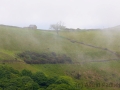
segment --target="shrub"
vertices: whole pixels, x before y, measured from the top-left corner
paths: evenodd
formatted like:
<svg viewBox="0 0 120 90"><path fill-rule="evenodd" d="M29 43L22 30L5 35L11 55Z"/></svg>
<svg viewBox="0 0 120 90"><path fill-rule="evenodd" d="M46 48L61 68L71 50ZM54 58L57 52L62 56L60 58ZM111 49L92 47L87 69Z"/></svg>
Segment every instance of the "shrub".
<svg viewBox="0 0 120 90"><path fill-rule="evenodd" d="M31 64L44 64L48 63L52 64L61 63L72 63L72 62L71 58L66 56L65 54L61 55L57 55L55 52L49 53L39 53L27 51L26 51L24 52L23 52L17 55L19 56L19 57L23 59L26 63Z"/></svg>

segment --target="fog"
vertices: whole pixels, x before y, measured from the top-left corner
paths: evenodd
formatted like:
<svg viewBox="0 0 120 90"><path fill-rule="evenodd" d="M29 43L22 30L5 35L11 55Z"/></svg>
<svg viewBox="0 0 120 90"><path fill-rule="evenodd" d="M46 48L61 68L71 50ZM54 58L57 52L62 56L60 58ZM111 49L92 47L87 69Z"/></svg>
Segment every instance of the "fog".
<svg viewBox="0 0 120 90"><path fill-rule="evenodd" d="M120 24L120 11L120 4L119 6L120 1L118 0L89 0L91 1L85 0L49 0L51 1L45 0L5 0L1 0L0 7L0 13L1 11L0 20L0 24L3 24L16 26L25 27L31 24L33 24L37 25L39 29L49 29L49 26L60 21L64 22L66 27L71 28L81 28L85 29L90 28L103 28L112 27Z"/></svg>

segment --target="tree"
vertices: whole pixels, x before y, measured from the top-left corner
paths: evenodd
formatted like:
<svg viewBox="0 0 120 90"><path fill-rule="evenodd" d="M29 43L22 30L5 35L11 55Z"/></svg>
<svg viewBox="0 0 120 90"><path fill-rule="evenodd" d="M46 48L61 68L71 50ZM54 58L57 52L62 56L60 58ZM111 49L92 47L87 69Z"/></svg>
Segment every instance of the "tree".
<svg viewBox="0 0 120 90"><path fill-rule="evenodd" d="M21 71L22 76L27 76L32 77L32 72L29 70L25 70L25 69Z"/></svg>
<svg viewBox="0 0 120 90"><path fill-rule="evenodd" d="M56 30L58 36L59 34L59 30L63 30L67 27L65 27L63 22L59 21L61 22L59 22L55 24L50 25L50 29L52 29Z"/></svg>
<svg viewBox="0 0 120 90"><path fill-rule="evenodd" d="M32 79L41 86L46 87L47 87L47 78L44 73L40 72L36 72L33 76Z"/></svg>

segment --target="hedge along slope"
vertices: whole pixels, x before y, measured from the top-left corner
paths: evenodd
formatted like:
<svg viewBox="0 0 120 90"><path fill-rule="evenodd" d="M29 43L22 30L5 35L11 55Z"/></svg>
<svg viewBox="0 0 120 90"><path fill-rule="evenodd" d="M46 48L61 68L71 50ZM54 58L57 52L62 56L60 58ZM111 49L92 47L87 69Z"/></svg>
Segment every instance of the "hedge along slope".
<svg viewBox="0 0 120 90"><path fill-rule="evenodd" d="M26 52L23 52L17 55L27 63L30 64L45 64L50 63L50 64L65 63L72 63L72 62L71 58L66 56L65 54L59 55L58 56L55 52L47 53L39 53L28 51L24 51Z"/></svg>

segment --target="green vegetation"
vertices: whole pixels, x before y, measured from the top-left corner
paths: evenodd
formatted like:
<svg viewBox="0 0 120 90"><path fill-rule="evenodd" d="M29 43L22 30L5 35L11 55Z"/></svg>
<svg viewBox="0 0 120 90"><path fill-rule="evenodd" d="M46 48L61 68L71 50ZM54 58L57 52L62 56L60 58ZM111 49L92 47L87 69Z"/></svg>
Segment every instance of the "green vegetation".
<svg viewBox="0 0 120 90"><path fill-rule="evenodd" d="M1 66L0 69L0 90L62 90L60 89L65 90L74 90L74 82L71 80L72 79L66 76L65 78L65 76L63 77L47 77L44 73L40 72L32 73L31 71L27 70L25 70L25 69L20 72L9 67Z"/></svg>
<svg viewBox="0 0 120 90"><path fill-rule="evenodd" d="M0 71L1 69L0 76L0 89L9 90L13 89L14 90L18 89L19 90L40 90L45 89L52 90L72 90L76 89L81 90L79 89L86 90L107 90L105 89L114 90L119 90L118 86L112 87L103 86L97 87L87 86L86 83L92 83L90 82L97 83L119 83L120 81L120 71L119 73L120 64L119 60L120 54L120 44L119 40L120 36L119 33L120 31L104 31L96 30L82 31L84 30L76 31L60 31L58 36L55 31L32 30L19 28L11 27L0 26ZM49 63L39 64L32 63L28 64L24 61L30 60L34 61L35 59L39 61L41 60L41 57L43 61L45 61L49 62ZM71 63L60 63L50 64L50 62L50 60L55 59L52 61L58 60L58 57L65 62L69 58ZM85 87L82 87L81 83L83 83ZM20 57L19 56L20 54L24 56ZM43 58L44 55L47 58ZM30 53L26 53L26 52L26 51ZM49 61L47 61L48 59L49 57ZM29 89L32 88L34 89Z"/></svg>
<svg viewBox="0 0 120 90"><path fill-rule="evenodd" d="M110 42L110 39L105 35L103 35L103 31L78 31L74 32L64 31L59 32L59 36L56 35L56 32L49 31L31 30L11 27L0 27L0 34L1 32L0 39L0 58L1 60L12 59L16 58L16 54L21 52L21 53L25 51L32 51L40 53L49 53L54 52L57 54L65 54L69 57L74 61L80 62L82 60L87 60L106 59L117 58L115 55L109 52L99 49L76 43L71 42L68 40L63 37L65 37L69 38L73 40L84 42L84 43L93 45L105 48L107 48L114 51L115 52L119 53L119 41L115 41L119 38L117 31L116 33L116 37L115 38L114 36ZM112 34L115 36L115 32ZM99 44L98 42L99 40ZM110 43L111 42L111 45Z"/></svg>
<svg viewBox="0 0 120 90"><path fill-rule="evenodd" d="M26 63L31 64L53 64L64 63L62 64L67 63L72 63L71 59L69 58L71 57L67 57L64 53L63 55L58 55L54 52L50 53L40 53L42 54L39 53L27 51L24 52L17 55L19 56L19 57L23 59Z"/></svg>

